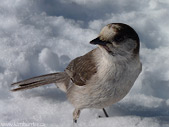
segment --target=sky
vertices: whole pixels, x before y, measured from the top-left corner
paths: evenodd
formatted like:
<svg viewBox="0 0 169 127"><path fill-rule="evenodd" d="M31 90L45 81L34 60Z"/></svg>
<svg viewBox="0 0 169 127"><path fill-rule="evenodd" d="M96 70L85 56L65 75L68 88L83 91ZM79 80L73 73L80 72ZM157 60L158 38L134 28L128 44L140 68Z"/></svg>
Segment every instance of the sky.
<svg viewBox="0 0 169 127"><path fill-rule="evenodd" d="M98 118L99 115L103 115L102 111L97 109L88 109L82 110L81 116L76 126L83 127L121 127L125 126L136 127L169 127L169 58L169 35L168 27L169 17L169 0L158 0L106 0L49 0L0 0L0 87L0 126L18 125L21 126L35 126L33 123L37 126L57 127L70 127L74 126L72 120L72 113L74 109L72 105L66 100L66 95L62 92L53 84L21 92L10 92L10 84L14 82L26 79L31 77L54 72L63 71L71 60L88 52L97 46L89 45L89 41L97 37L102 27L110 23L116 23L118 22L125 23L133 27L139 35L141 43L140 54L141 61L143 65L143 70L128 95L123 100L105 109L111 117L107 118Z"/></svg>

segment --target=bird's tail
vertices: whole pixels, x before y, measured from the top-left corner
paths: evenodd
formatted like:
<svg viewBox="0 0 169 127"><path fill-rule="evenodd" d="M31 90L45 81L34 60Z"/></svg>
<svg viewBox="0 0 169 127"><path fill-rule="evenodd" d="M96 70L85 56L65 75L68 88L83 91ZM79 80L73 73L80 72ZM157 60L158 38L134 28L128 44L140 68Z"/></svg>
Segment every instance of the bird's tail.
<svg viewBox="0 0 169 127"><path fill-rule="evenodd" d="M17 87L15 88L14 88L10 91L18 91L28 89L30 89L44 85L53 83L57 83L55 84L62 90L66 92L68 86L70 81L70 79L66 73L64 72L59 72L57 73L53 73L49 74L36 77L31 78L26 80L21 81L11 84L12 87Z"/></svg>

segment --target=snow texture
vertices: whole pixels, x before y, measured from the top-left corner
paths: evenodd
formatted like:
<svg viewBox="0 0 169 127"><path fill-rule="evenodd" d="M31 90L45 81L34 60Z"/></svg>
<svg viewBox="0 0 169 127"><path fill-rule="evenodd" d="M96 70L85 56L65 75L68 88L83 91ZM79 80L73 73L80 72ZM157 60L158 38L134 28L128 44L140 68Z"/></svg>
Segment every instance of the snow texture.
<svg viewBox="0 0 169 127"><path fill-rule="evenodd" d="M5 124L10 124L13 126L35 126L58 127L69 127L73 126L86 127L122 127L126 126L131 127L169 127L169 40L169 32L168 28L169 16L169 0L163 0L95 0L10 0L0 0L0 127L10 126ZM73 107L66 99L65 94L56 88L54 84L21 92L10 92L10 84L17 81L40 75L59 71L63 71L70 61L72 59L89 51L96 47L89 44L89 41L96 38L101 28L107 24L115 22L122 22L130 25L136 30L140 37L141 43L141 60L143 64L143 70L129 94L121 101L107 108L110 118L98 118L98 115L103 115L102 111L97 109L87 109L83 110L77 125L73 125L72 118Z"/></svg>

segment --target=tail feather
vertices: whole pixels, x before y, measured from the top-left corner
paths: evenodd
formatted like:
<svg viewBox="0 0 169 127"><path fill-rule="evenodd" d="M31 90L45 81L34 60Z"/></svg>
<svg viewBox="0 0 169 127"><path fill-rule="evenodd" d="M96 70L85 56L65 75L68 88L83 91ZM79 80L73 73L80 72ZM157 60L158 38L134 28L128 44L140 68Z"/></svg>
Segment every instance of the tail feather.
<svg viewBox="0 0 169 127"><path fill-rule="evenodd" d="M67 82L67 80L68 78L66 73L64 72L61 72L57 73L53 73L49 74L36 77L31 78L26 80L21 81L11 84L11 86L16 86L18 87L11 90L12 91L17 91L21 90L30 89L44 85L54 83L59 83L63 82L63 83Z"/></svg>

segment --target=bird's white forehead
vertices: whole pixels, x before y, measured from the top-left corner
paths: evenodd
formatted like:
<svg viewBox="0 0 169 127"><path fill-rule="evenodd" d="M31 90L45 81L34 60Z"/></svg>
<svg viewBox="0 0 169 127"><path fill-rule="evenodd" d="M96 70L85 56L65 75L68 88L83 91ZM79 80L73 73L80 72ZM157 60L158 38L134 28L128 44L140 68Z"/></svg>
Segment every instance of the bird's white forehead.
<svg viewBox="0 0 169 127"><path fill-rule="evenodd" d="M121 26L114 24L109 24L104 27L103 28L100 33L100 39L102 40L106 40L109 41L107 40L111 41L111 40L114 36L115 35L116 35L118 29L119 31L120 27Z"/></svg>

